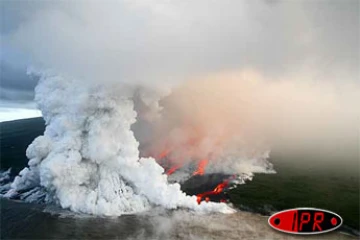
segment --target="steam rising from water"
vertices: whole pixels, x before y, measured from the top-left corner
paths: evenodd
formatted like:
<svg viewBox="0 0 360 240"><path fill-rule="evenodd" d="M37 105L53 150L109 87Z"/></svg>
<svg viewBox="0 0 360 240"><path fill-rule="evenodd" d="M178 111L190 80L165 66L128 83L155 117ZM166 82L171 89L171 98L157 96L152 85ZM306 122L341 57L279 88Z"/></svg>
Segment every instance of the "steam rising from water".
<svg viewBox="0 0 360 240"><path fill-rule="evenodd" d="M171 209L181 207L201 211L211 211L232 212L233 210L223 203L205 203L198 205L195 196L188 196L180 190L180 184L168 184L166 175L163 168L152 158L139 158L138 144L130 127L136 120L136 114L131 96L134 90L131 86L118 85L106 86L102 85L80 86L76 80L70 80L57 76L45 76L36 89L36 99L45 119L47 127L44 136L37 137L27 150L27 155L29 159L29 167L22 170L11 186L7 196L11 197L17 192L40 186L46 189L46 200L58 202L63 208L69 208L74 211L93 214L110 215L118 215L143 211L149 209L151 205L158 205Z"/></svg>

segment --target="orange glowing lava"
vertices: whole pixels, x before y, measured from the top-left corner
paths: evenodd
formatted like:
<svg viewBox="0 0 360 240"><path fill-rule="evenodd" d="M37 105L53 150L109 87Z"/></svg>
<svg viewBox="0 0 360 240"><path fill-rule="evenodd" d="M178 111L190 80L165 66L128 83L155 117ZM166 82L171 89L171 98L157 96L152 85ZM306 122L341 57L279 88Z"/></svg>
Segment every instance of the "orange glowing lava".
<svg viewBox="0 0 360 240"><path fill-rule="evenodd" d="M205 160L201 160L198 164L198 167L196 171L192 174L195 176L196 175L204 175L206 166L207 166L208 162L208 160L207 159L203 159Z"/></svg>
<svg viewBox="0 0 360 240"><path fill-rule="evenodd" d="M166 157L170 152L170 150L168 149L163 150L158 156L158 159L161 159Z"/></svg>
<svg viewBox="0 0 360 240"><path fill-rule="evenodd" d="M210 198L209 196L213 195L217 195L223 192L226 187L228 187L229 183L229 180L226 180L216 186L214 189L214 190L202 193L196 195L197 197L197 201L199 205L203 199L204 200L207 202L211 199ZM226 202L226 200L225 199L221 199L220 202Z"/></svg>
<svg viewBox="0 0 360 240"><path fill-rule="evenodd" d="M166 172L167 175L169 175L173 174L176 170L180 168L182 166L175 166L171 168L167 171Z"/></svg>

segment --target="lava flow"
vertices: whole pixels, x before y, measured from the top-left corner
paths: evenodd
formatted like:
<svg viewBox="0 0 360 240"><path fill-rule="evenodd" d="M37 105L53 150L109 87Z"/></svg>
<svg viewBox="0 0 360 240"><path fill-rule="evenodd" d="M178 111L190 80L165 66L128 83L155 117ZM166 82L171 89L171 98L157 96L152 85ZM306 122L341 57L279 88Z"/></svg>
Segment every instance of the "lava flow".
<svg viewBox="0 0 360 240"><path fill-rule="evenodd" d="M165 158L170 152L170 150L166 150L162 151L159 155L158 158L161 159Z"/></svg>
<svg viewBox="0 0 360 240"><path fill-rule="evenodd" d="M172 167L168 170L166 172L167 175L169 175L173 174L176 170L180 168L182 166L176 166Z"/></svg>
<svg viewBox="0 0 360 240"><path fill-rule="evenodd" d="M228 178L216 186L213 190L201 193L196 195L198 204L200 204L203 200L207 202L215 200L215 201L226 202L226 194L224 194L224 190L227 189L231 180L232 179ZM184 166L177 164L175 166L173 161L172 161L170 156L171 150L167 149L165 149L159 154L158 155L158 162L162 162L160 164L164 166L170 166L170 168L165 172L167 175L171 175L177 171L179 169L183 167ZM193 172L192 176L203 176L205 173L206 168L209 162L207 158L205 158L197 162L197 169Z"/></svg>
<svg viewBox="0 0 360 240"><path fill-rule="evenodd" d="M197 195L197 201L199 205L203 199L204 200L207 202L210 201L210 197L216 195L221 195L219 194L223 193L224 189L228 187L229 185L229 179L226 180L219 184L211 191L206 192L198 194ZM226 202L226 199L222 198L221 197L220 202Z"/></svg>
<svg viewBox="0 0 360 240"><path fill-rule="evenodd" d="M168 149L164 150L158 155L158 158L159 160L167 158L171 151ZM181 168L181 165L174 165L176 166L173 166L169 169L166 171L167 176L168 175L170 175L174 173L177 169Z"/></svg>
<svg viewBox="0 0 360 240"><path fill-rule="evenodd" d="M206 166L207 166L208 162L208 160L207 159L203 159L205 160L201 160L198 164L198 167L196 171L192 174L195 176L196 175L204 175Z"/></svg>

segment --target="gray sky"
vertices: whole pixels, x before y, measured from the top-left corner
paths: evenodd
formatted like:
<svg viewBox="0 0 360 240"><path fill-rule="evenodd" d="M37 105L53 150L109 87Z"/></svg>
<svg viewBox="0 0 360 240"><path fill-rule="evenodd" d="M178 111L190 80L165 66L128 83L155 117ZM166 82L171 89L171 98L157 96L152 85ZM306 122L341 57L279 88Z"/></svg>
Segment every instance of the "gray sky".
<svg viewBox="0 0 360 240"><path fill-rule="evenodd" d="M281 1L271 0L248 1L228 0L220 1L210 0L180 1L42 1L38 0L26 1L16 1L1 0L1 65L0 106L9 107L32 108L33 91L37 79L26 74L27 67L48 68L86 80L98 79L127 82L152 83L176 82L190 76L213 72L251 67L272 78L291 78L297 74L321 81L329 81L339 84L346 82L359 82L359 0Z"/></svg>

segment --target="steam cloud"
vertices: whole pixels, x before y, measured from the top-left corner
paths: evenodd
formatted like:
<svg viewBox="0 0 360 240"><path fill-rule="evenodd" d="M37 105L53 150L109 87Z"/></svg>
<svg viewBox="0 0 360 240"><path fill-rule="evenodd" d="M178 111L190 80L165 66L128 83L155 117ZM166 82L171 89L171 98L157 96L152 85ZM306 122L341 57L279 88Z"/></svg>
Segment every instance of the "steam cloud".
<svg viewBox="0 0 360 240"><path fill-rule="evenodd" d="M209 162L205 171L239 175L249 180L255 172L274 173L272 164L267 161L271 147L304 146L315 139L327 145L327 140L339 135L344 136L345 142L352 142L354 131L358 126L359 110L354 107L360 100L358 80L358 56L353 56L353 49L358 46L358 37L330 38L335 30L324 25L323 31L317 32L310 21L323 25L323 19L305 2L300 4L301 9L291 3L247 3L239 1L214 2L210 5L202 1L195 1L190 7L184 2L157 3L130 1L114 1L103 4L91 3L46 3L33 6L24 23L15 30L3 36L4 44L24 52L40 72L42 78L37 87L35 100L43 114L47 126L44 135L37 138L28 148L29 167L20 172L6 195L10 197L31 188L32 199L46 195L46 201L55 202L74 211L94 214L113 215L143 211L156 204L171 209L182 207L202 211L233 212L225 203L202 203L198 205L194 196L185 196L178 183L168 183L169 179L176 182L190 178L192 164L205 157ZM352 25L359 12L346 3L343 8L348 18L327 17L337 11L332 4L323 14L327 21L335 21L341 25L351 25L353 32L343 32L350 36L359 29ZM180 171L169 178L155 159L162 150L168 151L173 165L181 165ZM333 60L324 65L324 59L328 59L329 53ZM291 24L290 28L283 25L284 18ZM345 85L338 79L345 79Z"/></svg>

